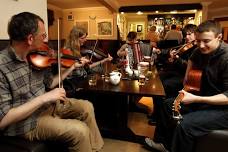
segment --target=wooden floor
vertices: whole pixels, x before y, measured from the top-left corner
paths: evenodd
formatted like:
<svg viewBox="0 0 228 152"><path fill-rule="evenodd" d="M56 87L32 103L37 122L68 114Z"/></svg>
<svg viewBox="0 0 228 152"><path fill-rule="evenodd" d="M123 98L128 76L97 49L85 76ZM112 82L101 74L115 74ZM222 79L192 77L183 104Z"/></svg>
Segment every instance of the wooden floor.
<svg viewBox="0 0 228 152"><path fill-rule="evenodd" d="M105 138L104 140L105 144L103 148L100 152L152 152L148 150L144 148L143 147L143 146L139 144L130 142L117 140Z"/></svg>
<svg viewBox="0 0 228 152"><path fill-rule="evenodd" d="M128 118L129 116L128 125L135 134L141 135L153 138L155 126L152 126L148 124L148 119L146 114L137 112L130 112Z"/></svg>
<svg viewBox="0 0 228 152"><path fill-rule="evenodd" d="M148 120L146 114L138 112L130 112L129 114L128 125L132 130L135 134L146 136L153 137L155 127L150 125L148 125ZM105 144L101 152L152 152L147 150L142 145L135 143L124 141L105 138L105 140L104 138Z"/></svg>

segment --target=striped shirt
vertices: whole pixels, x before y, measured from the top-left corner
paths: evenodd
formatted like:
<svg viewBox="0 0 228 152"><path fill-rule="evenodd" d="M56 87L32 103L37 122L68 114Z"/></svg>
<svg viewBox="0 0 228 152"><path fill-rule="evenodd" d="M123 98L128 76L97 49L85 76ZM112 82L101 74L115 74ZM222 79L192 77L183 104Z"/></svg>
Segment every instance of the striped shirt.
<svg viewBox="0 0 228 152"><path fill-rule="evenodd" d="M24 104L24 103L28 102L34 98L45 93L45 83L48 82L47 85L51 83L50 79L45 79L50 76L48 72L44 72L47 70L37 70L31 67L27 62L23 61L17 57L13 48L10 46L0 52L0 120L6 115L11 108L14 108ZM16 123L9 126L3 131L4 135L12 136L24 134L29 131L35 128L37 119L39 114L46 108L42 107L37 110L31 115L27 118L21 121Z"/></svg>

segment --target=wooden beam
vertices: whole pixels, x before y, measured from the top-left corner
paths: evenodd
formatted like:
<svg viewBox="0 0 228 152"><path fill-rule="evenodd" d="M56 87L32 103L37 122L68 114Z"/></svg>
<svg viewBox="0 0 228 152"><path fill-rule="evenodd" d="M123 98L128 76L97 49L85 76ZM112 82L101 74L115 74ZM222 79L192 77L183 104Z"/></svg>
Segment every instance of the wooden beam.
<svg viewBox="0 0 228 152"><path fill-rule="evenodd" d="M106 0L96 0L103 5L113 13L118 12L118 9L115 9L110 2L111 1L107 2Z"/></svg>
<svg viewBox="0 0 228 152"><path fill-rule="evenodd" d="M199 3L194 3L192 4L178 4L162 5L153 5L137 6L124 6L119 8L119 12L128 12L126 13L134 12L138 12L139 10L143 12L147 12L160 11L164 12L176 10L189 10L198 9L202 9L202 5Z"/></svg>

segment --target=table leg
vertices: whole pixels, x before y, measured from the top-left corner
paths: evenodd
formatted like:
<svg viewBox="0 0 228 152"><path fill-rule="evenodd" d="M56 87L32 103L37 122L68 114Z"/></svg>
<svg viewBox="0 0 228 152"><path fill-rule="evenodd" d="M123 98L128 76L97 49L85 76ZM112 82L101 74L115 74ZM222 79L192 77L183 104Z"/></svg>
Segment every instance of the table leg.
<svg viewBox="0 0 228 152"><path fill-rule="evenodd" d="M128 126L128 122L129 102L129 97L125 95L112 95L114 96L109 96L109 103L109 107L112 108L108 113L106 110L106 117L108 117L108 120L105 121L101 124L100 125L101 132L104 137L112 138L122 140L131 141L129 142L143 143L145 138L144 136L136 135ZM110 103L111 101L113 104ZM109 117L108 115L109 113Z"/></svg>

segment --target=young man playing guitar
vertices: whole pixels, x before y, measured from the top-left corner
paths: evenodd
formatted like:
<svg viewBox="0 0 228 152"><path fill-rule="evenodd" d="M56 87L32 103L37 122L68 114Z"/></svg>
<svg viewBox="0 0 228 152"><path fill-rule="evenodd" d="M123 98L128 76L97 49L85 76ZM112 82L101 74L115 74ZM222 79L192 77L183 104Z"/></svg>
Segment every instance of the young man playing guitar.
<svg viewBox="0 0 228 152"><path fill-rule="evenodd" d="M228 128L228 45L221 41L222 35L220 26L216 22L208 20L199 25L196 34L196 40L198 48L192 55L189 60L184 83L188 81L188 75L191 70L196 68L202 71L200 90L198 95L182 90L179 93L184 95L181 101L181 109L182 119L176 124L172 117L172 108L173 98L164 102L160 110L160 123L156 127L156 129L154 141L150 139L146 138L145 142L151 146L151 147L160 151L167 151L166 148L173 152L193 152L195 147L195 139L198 137L203 136L216 129L224 129Z"/></svg>

